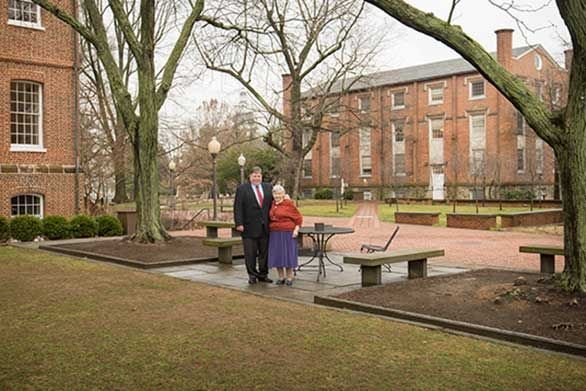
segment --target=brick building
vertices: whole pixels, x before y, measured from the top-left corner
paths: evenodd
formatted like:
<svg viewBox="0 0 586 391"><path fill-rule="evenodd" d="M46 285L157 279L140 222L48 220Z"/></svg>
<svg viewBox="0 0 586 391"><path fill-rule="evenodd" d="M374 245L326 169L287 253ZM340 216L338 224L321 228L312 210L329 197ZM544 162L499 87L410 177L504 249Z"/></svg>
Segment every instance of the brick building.
<svg viewBox="0 0 586 391"><path fill-rule="evenodd" d="M77 38L70 28L28 0L0 0L0 122L0 215L8 217L25 214L41 216L56 215L70 216L80 209L80 176L77 169L78 146L77 51ZM75 0L58 0L56 4L70 13L76 14Z"/></svg>
<svg viewBox="0 0 586 391"><path fill-rule="evenodd" d="M465 198L495 198L531 191L539 198L552 197L554 185L554 157L551 148L535 135L515 108L464 59L455 59L371 74L367 76L338 98L341 103L326 116L324 127L332 132L322 132L311 152L305 157L302 185L303 193L307 196L319 188L339 188L342 178L358 198L371 199L387 197L424 197L436 199ZM512 30L497 30L497 60L507 69L517 75L549 105L556 106L564 96L567 74L540 45L512 48ZM566 55L566 64L571 58L571 50ZM291 99L285 95L284 103Z"/></svg>

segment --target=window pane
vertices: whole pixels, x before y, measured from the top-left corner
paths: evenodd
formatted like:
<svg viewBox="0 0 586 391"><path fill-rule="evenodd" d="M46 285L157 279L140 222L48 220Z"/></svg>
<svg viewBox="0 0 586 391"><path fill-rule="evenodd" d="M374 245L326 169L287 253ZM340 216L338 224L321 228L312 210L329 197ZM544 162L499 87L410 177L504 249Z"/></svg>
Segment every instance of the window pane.
<svg viewBox="0 0 586 391"><path fill-rule="evenodd" d="M443 138L443 119L433 119L431 120L432 138Z"/></svg>
<svg viewBox="0 0 586 391"><path fill-rule="evenodd" d="M524 165L525 161L524 156L524 150L523 148L519 148L518 150L517 148L517 170L520 171L524 171Z"/></svg>
<svg viewBox="0 0 586 391"><path fill-rule="evenodd" d="M395 142L400 142L404 141L404 121L395 121L393 124L394 132L394 136Z"/></svg>
<svg viewBox="0 0 586 391"><path fill-rule="evenodd" d="M405 96L404 92L398 92L393 94L393 107L401 107L405 106L405 99L404 101Z"/></svg>
<svg viewBox="0 0 586 391"><path fill-rule="evenodd" d="M404 174L405 172L405 155L403 154L395 154L394 159L395 157L395 174Z"/></svg>
<svg viewBox="0 0 586 391"><path fill-rule="evenodd" d="M471 96L473 97L484 96L484 81L475 81L471 83Z"/></svg>
<svg viewBox="0 0 586 391"><path fill-rule="evenodd" d="M11 110L11 142L16 144L39 145L40 138L39 135L41 127L40 120L41 116L40 97L41 90L39 84L22 81L13 81L11 84L11 100L10 104Z"/></svg>

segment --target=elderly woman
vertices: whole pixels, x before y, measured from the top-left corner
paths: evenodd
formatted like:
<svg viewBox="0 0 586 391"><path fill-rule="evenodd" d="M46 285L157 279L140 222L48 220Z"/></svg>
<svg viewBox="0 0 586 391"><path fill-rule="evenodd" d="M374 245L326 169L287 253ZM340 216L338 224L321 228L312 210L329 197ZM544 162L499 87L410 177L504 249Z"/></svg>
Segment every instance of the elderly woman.
<svg viewBox="0 0 586 391"><path fill-rule="evenodd" d="M268 255L268 263L269 267L277 269L278 275L277 285L284 285L291 286L293 282L293 271L298 265L297 238L299 229L302 223L303 218L292 200L286 199L284 188L280 185L273 186L273 203L269 213L269 217L270 221L269 225L270 233Z"/></svg>

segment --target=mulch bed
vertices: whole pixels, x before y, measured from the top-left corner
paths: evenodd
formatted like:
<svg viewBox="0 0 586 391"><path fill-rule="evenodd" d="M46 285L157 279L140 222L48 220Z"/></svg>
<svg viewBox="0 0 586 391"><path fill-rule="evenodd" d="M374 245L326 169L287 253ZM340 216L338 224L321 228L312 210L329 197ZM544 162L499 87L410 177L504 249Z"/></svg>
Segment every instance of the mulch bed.
<svg viewBox="0 0 586 391"><path fill-rule="evenodd" d="M154 244L145 244L137 243L124 239L93 241L71 244L61 244L57 246L61 248L75 250L101 255L127 259L149 264L170 261L192 259L210 259L217 258L217 248L202 245L203 238L199 237L175 237L167 241ZM243 250L242 245L233 246L233 256L243 256Z"/></svg>
<svg viewBox="0 0 586 391"><path fill-rule="evenodd" d="M384 307L486 326L580 344L586 346L586 294L571 294L564 292L556 286L554 278L540 274L515 272L502 270L483 269L464 273L403 281L374 287L364 288L336 296L342 299Z"/></svg>

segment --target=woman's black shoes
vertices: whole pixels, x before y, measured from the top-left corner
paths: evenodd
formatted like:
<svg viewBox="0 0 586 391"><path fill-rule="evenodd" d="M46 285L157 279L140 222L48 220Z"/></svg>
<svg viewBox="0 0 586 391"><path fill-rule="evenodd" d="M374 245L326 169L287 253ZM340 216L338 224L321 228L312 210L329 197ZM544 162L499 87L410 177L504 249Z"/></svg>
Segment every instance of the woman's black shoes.
<svg viewBox="0 0 586 391"><path fill-rule="evenodd" d="M276 285L284 285L286 281L285 279L279 279L276 281Z"/></svg>
<svg viewBox="0 0 586 391"><path fill-rule="evenodd" d="M286 280L285 282L286 286L292 286L293 282L293 280Z"/></svg>

